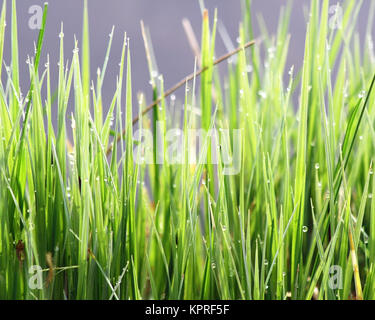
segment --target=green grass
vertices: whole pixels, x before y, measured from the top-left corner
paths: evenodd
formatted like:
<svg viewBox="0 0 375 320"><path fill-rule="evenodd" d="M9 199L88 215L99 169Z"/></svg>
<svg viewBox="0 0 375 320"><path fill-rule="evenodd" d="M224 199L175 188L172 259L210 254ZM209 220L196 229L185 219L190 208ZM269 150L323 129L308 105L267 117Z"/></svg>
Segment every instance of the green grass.
<svg viewBox="0 0 375 320"><path fill-rule="evenodd" d="M64 54L63 25L61 29L59 67L42 63L44 32L48 28L46 4L35 56L28 58L30 88L26 95L21 96L20 79L16 0L3 2L0 20L0 74L5 81L0 84L0 299L375 299L375 180L373 166L375 146L374 85L375 59L371 36L375 6L372 2L365 41L361 41L357 30L358 14L363 1L344 0L341 29L332 29L331 3L327 0L311 1L307 23L304 57L301 71L286 65L290 40L289 21L291 4L281 10L277 33L271 34L259 16L261 35L250 49L243 49L229 59L226 71L219 74L215 61L216 26L217 14L203 12L201 55L202 77L186 83L184 103L164 97L163 77L158 77L150 37L142 25L154 99L160 101L149 113L143 94L133 99L130 44L125 33L115 92L109 107L102 104L102 89L112 44L111 35L103 67L94 78L90 73L90 50L87 0L84 11L82 48L77 41L69 64ZM240 170L234 175L226 175L225 160L218 147L218 164L157 164L160 155L172 161L166 146L170 138L166 132L177 125L186 133L190 129L230 129L229 136L220 135L220 149L230 149L229 155L240 161ZM152 164L140 163L140 155L132 151L141 145L133 137L133 132L140 128L152 130L155 149L151 150ZM254 39L251 0L243 0L243 22L239 24L239 47ZM11 63L3 61L6 9L10 2L12 7L11 26ZM194 141L185 133L177 143L187 151L181 155L186 161L195 148ZM210 161L215 147L204 134L200 158L207 152ZM34 265L40 266L43 278L41 287L36 289L29 285L35 283ZM235 129L241 130L240 150L235 149ZM57 88L51 86L50 73L58 74ZM341 277L341 287L332 287L335 274ZM138 100L138 114L133 114L133 101ZM339 266L342 273L332 273L332 266ZM157 137L157 126L162 129L162 137ZM74 108L68 111L69 98Z"/></svg>

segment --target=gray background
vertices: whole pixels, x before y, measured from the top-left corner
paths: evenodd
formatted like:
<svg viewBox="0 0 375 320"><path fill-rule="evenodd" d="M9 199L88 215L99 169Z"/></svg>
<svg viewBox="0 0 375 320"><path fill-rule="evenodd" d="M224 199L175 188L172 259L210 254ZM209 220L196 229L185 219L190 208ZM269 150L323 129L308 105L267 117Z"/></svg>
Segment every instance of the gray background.
<svg viewBox="0 0 375 320"><path fill-rule="evenodd" d="M199 40L201 27L201 13L198 0L88 0L89 7L91 42L91 71L96 75L96 69L102 66L107 46L109 34L113 25L116 29L106 80L103 89L104 102L108 104L114 92L124 30L129 36L131 41L133 80L134 94L140 90L146 91L149 103L150 95L149 77L140 26L140 19L149 27L160 73L164 75L166 87L169 87L193 71L194 58L183 29L181 21L185 17L189 19ZM59 33L62 20L64 24L65 44L65 58L71 60L74 39L74 35L81 41L83 0L50 0L44 54L41 62L45 64L47 51L49 53L51 65L57 70L57 65L59 50ZM38 0L17 0L22 91L26 92L28 88L28 78L26 59L28 54L33 55L34 42L38 35L38 31L29 29L28 23L31 15L27 12L32 5L43 5L44 1ZM293 64L299 66L303 58L303 51L306 23L304 8L308 8L310 0L294 0L290 30L292 36L287 68ZM218 17L226 27L233 43L236 44L237 30L242 17L240 0L206 0L206 5L210 11L212 17L214 8L218 8ZM257 14L262 14L270 31L275 33L281 6L288 2L284 0L253 0L252 12L255 23ZM11 1L8 0L7 31L7 39L5 51L5 63L10 64L10 13ZM367 9L371 0L366 0L359 21L359 28L364 31L367 20ZM216 56L224 54L226 50L219 36ZM56 73L52 70L53 83L56 83ZM332 1L333 5L343 1ZM257 27L255 36L260 35Z"/></svg>

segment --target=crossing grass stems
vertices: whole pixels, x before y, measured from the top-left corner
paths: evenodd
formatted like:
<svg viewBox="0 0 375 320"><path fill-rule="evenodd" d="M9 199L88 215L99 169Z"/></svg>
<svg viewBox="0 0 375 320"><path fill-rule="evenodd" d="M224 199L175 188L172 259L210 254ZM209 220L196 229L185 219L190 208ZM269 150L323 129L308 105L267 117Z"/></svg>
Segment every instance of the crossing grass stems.
<svg viewBox="0 0 375 320"><path fill-rule="evenodd" d="M63 25L60 34L60 55L57 69L52 62L41 63L48 8L46 4L35 55L28 58L27 68L31 84L26 95L21 93L16 1L3 1L0 22L0 77L5 80L0 85L0 299L375 299L375 184L373 170L373 157L375 148L373 75L375 64L372 36L375 2L371 2L365 41L361 41L356 26L363 1L344 0L341 28L330 29L330 0L311 1L307 23L304 58L300 71L287 65L288 50L291 37L289 29L291 3L282 9L276 33L270 32L260 16L259 21L261 40L248 50L243 49L254 37L251 0L242 0L243 20L239 25L239 48L222 73L215 67L216 15L211 19L202 2L201 83L196 86L198 71L185 81L185 101L180 104L167 98L162 77L154 77L155 66L150 38L147 47L154 102L148 109L144 100L140 99L138 115L133 115L131 53L129 39L124 35L115 92L108 108L103 105L102 90L112 45L112 31L103 65L95 78L90 76L90 50L87 0L84 7L82 47L77 40L69 64L65 56ZM138 119L138 128L152 129L158 120L166 130L181 123L183 130L202 128L242 129L241 168L239 175L224 175L222 157L217 165L203 164L144 164L134 158L133 119ZM9 2L11 6L11 61L8 65L3 58L6 30L6 13ZM41 267L42 285L36 289L30 286L30 268L36 265ZM51 87L51 72L59 74L57 88ZM332 265L339 271L336 286L332 285ZM186 134L183 139L185 150L195 147ZM207 135L202 152L213 151ZM191 112L192 108L200 109L200 116ZM234 144L230 136L224 143ZM71 98L73 109L67 110Z"/></svg>

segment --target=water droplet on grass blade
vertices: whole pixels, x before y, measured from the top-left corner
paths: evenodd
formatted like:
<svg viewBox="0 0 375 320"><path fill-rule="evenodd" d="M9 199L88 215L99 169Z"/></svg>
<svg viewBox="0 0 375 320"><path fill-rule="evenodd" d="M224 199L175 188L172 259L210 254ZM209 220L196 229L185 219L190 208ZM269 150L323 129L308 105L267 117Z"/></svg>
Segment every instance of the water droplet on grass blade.
<svg viewBox="0 0 375 320"><path fill-rule="evenodd" d="M290 77L291 75L292 77L294 70L294 66L292 66L289 71L288 73Z"/></svg>
<svg viewBox="0 0 375 320"><path fill-rule="evenodd" d="M267 95L265 91L262 90L261 89L258 93L261 98L264 99L268 96Z"/></svg>
<svg viewBox="0 0 375 320"><path fill-rule="evenodd" d="M303 226L302 230L304 233L308 232L308 227L307 226Z"/></svg>
<svg viewBox="0 0 375 320"><path fill-rule="evenodd" d="M156 78L158 76L158 72L154 70L151 72L151 77L154 78Z"/></svg>
<svg viewBox="0 0 375 320"><path fill-rule="evenodd" d="M360 98L361 99L365 97L366 96L366 92L367 91L363 90L359 93L358 98Z"/></svg>

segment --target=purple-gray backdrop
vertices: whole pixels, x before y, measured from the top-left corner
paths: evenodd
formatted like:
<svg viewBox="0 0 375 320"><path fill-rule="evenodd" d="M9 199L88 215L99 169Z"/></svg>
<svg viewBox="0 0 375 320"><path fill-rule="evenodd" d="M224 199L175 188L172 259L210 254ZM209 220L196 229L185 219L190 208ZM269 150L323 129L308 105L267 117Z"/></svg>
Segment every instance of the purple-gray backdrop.
<svg viewBox="0 0 375 320"><path fill-rule="evenodd" d="M191 21L195 32L199 37L201 26L201 14L198 0L88 0L89 6L91 41L91 52L92 72L102 66L108 40L108 36L113 25L116 27L110 62L104 87L104 101L108 102L114 90L122 42L122 35L125 30L131 39L133 78L133 86L135 91L148 89L148 73L143 43L140 30L140 20L143 19L145 23L150 29L156 57L160 72L164 75L167 88L192 71L194 63L194 59L183 29L181 21L185 17ZM48 26L46 34L46 44L43 51L49 53L51 64L56 66L58 60L60 24L63 20L66 46L66 58L70 59L75 35L81 40L83 0L50 0L49 7ZM37 37L38 31L29 28L29 8L33 5L43 5L44 1L40 0L17 0L19 35L20 57L23 91L27 90L28 76L26 72L26 56L33 53L33 44ZM303 9L309 6L310 0L294 0L290 32L292 37L288 65L294 64L299 65L303 58L303 51L306 21ZM236 43L238 26L241 19L241 0L206 0L206 5L212 14L214 8L218 8L218 17L226 27L233 42ZM278 17L281 6L286 4L287 0L253 0L253 16L255 22L258 14L262 14L271 33L276 30ZM8 24L5 63L10 64L10 1L8 0ZM366 26L367 12L370 0L365 0L365 5L359 20L360 29L364 30ZM223 43L219 37L217 53L218 56L226 52ZM46 60L45 54L42 63Z"/></svg>

